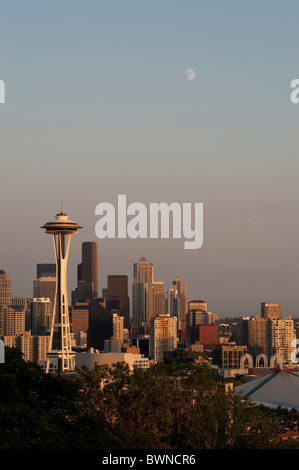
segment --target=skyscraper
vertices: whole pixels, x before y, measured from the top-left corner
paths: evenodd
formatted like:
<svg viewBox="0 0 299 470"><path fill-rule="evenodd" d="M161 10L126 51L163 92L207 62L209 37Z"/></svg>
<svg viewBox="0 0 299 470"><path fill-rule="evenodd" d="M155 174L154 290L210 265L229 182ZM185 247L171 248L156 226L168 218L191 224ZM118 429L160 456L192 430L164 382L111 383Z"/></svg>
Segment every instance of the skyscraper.
<svg viewBox="0 0 299 470"><path fill-rule="evenodd" d="M165 313L169 313L172 316L176 316L179 320L180 318L180 300L178 290L177 290L175 282L173 282L173 285L167 292L166 302Z"/></svg>
<svg viewBox="0 0 299 470"><path fill-rule="evenodd" d="M39 279L43 277L56 277L56 265L53 263L40 263L38 264L37 265L37 273L36 278Z"/></svg>
<svg viewBox="0 0 299 470"><path fill-rule="evenodd" d="M104 347L105 340L110 339L113 334L113 314L105 309L96 299L91 299L90 303L89 312L89 320L87 340L89 348L94 348L103 351Z"/></svg>
<svg viewBox="0 0 299 470"><path fill-rule="evenodd" d="M196 337L195 333L197 325L206 324L207 307L207 303L203 300L193 300L188 302L188 311L185 317L185 330L186 334L185 336L187 344L192 344L196 341Z"/></svg>
<svg viewBox="0 0 299 470"><path fill-rule="evenodd" d="M157 362L163 361L164 353L168 351L173 351L177 346L177 317L171 317L168 313L167 315L163 314L151 319L150 330L150 357Z"/></svg>
<svg viewBox="0 0 299 470"><path fill-rule="evenodd" d="M261 314L262 318L268 319L269 318L277 318L281 317L281 303L275 302L265 302L261 303Z"/></svg>
<svg viewBox="0 0 299 470"><path fill-rule="evenodd" d="M112 314L112 319L113 331L112 335L113 339L123 342L124 338L124 317L119 315L116 313L111 312Z"/></svg>
<svg viewBox="0 0 299 470"><path fill-rule="evenodd" d="M3 270L0 270L0 334L3 334L3 322L2 311L3 307L10 305L11 305L11 297L12 293L11 288L11 279L9 275Z"/></svg>
<svg viewBox="0 0 299 470"><path fill-rule="evenodd" d="M43 299L41 298L49 299L51 303L51 310L50 314L52 318L55 299L56 285L56 264L52 263L38 263L36 272L37 278L33 280L33 299ZM33 317L32 314L32 305L30 317L31 321ZM33 326L31 323L30 328L33 332ZM31 334L37 334L36 332Z"/></svg>
<svg viewBox="0 0 299 470"><path fill-rule="evenodd" d="M7 305L2 308L2 335L16 335L20 333L25 331L25 310L23 306L17 306Z"/></svg>
<svg viewBox="0 0 299 470"><path fill-rule="evenodd" d="M49 298L52 304L52 306L54 305L56 288L56 277L48 276L42 276L41 278L35 279L33 281L33 298Z"/></svg>
<svg viewBox="0 0 299 470"><path fill-rule="evenodd" d="M88 284L87 290L87 294L91 294L85 296L88 298L98 298L98 243L91 241L86 241L82 243L82 280Z"/></svg>
<svg viewBox="0 0 299 470"><path fill-rule="evenodd" d="M75 366L74 359L75 355L72 351L69 317L67 287L67 265L70 247L71 237L74 234L81 228L77 223L69 220L67 215L61 211L56 217L54 221L49 222L40 227L45 229L47 233L52 235L56 266L56 291L52 319L49 347L46 372L49 372L50 363L51 359L57 362L57 367L58 373L73 371ZM53 337L55 329L57 331L58 341L58 348L53 350Z"/></svg>
<svg viewBox="0 0 299 470"><path fill-rule="evenodd" d="M11 279L9 275L3 270L0 270L0 309L5 306L11 304L11 292L12 294L11 287Z"/></svg>
<svg viewBox="0 0 299 470"><path fill-rule="evenodd" d="M294 324L294 320L290 317L272 318L268 318L267 323L267 351L268 361L273 354L277 354L282 361L287 364L290 364L291 360L291 355L295 348L292 345L292 341L296 339L296 336Z"/></svg>
<svg viewBox="0 0 299 470"><path fill-rule="evenodd" d="M26 310L28 306L28 299L21 297L11 297L11 305L16 306L22 306Z"/></svg>
<svg viewBox="0 0 299 470"><path fill-rule="evenodd" d="M51 326L52 314L52 303L50 298L46 298L42 297L43 298L33 298L33 302L31 304L31 318L32 336L38 336L43 335L50 330Z"/></svg>
<svg viewBox="0 0 299 470"><path fill-rule="evenodd" d="M6 346L11 347L16 347L22 352L24 361L36 362L41 361L43 364L46 360L46 356L48 348L49 340L49 336L32 336L30 332L27 331L25 332L22 331L21 333L7 336L4 336L4 341Z"/></svg>
<svg viewBox="0 0 299 470"><path fill-rule="evenodd" d="M199 310L203 312L207 312L207 303L203 300L193 300L188 302L188 310Z"/></svg>
<svg viewBox="0 0 299 470"><path fill-rule="evenodd" d="M89 309L90 301L85 301L85 299L80 300L78 299L76 303L72 308L72 323L71 327L72 333L86 332L88 331L89 319Z"/></svg>
<svg viewBox="0 0 299 470"><path fill-rule="evenodd" d="M134 327L138 329L141 325L149 325L148 320L148 284L152 284L154 280L154 271L153 264L148 262L148 261L144 256L138 262L134 264L133 271L133 283L132 287L133 305L133 319Z"/></svg>
<svg viewBox="0 0 299 470"><path fill-rule="evenodd" d="M147 312L147 323L149 327L151 320L156 316L164 314L164 282L160 281L154 281L147 285L147 297L148 301Z"/></svg>
<svg viewBox="0 0 299 470"><path fill-rule="evenodd" d="M111 301L118 301L118 310L120 315L124 317L124 327L129 329L130 325L130 309L128 291L128 275L108 275L107 280L107 307L108 309Z"/></svg>
<svg viewBox="0 0 299 470"><path fill-rule="evenodd" d="M182 276L178 276L180 277L176 277L176 281L174 283L175 286L180 300L180 316L179 320L181 324L181 330L186 331L186 317L188 310L188 294L187 281L182 278Z"/></svg>
<svg viewBox="0 0 299 470"><path fill-rule="evenodd" d="M181 310L180 299L178 291L176 286L176 282L174 280L173 285L170 289L168 289L165 299L165 314L170 314L171 316L175 316L177 319L177 330L178 338L180 338L180 332L182 327L181 324Z"/></svg>
<svg viewBox="0 0 299 470"><path fill-rule="evenodd" d="M255 350L259 353L266 354L267 350L267 319L256 316L248 320L248 350L251 355L255 358Z"/></svg>
<svg viewBox="0 0 299 470"><path fill-rule="evenodd" d="M72 305L75 304L77 299L87 299L98 298L98 243L91 241L86 241L82 243L82 261L77 267L77 287L72 293Z"/></svg>
<svg viewBox="0 0 299 470"><path fill-rule="evenodd" d="M11 305L14 306L21 306L24 308L25 312L25 331L31 331L31 306L32 298L15 297L11 297Z"/></svg>

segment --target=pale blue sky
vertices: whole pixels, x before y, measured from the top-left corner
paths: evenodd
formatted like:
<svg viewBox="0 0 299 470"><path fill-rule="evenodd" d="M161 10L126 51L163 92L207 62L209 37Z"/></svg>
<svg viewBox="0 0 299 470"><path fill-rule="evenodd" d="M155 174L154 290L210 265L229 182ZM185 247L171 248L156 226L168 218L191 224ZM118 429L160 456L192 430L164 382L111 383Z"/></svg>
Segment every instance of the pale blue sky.
<svg viewBox="0 0 299 470"><path fill-rule="evenodd" d="M259 314L260 301L282 301L284 314L299 315L297 294L298 278L298 119L299 107L290 103L290 81L299 77L298 44L299 5L297 0L227 1L174 0L146 1L55 0L50 2L9 0L0 4L0 77L6 83L6 104L0 106L1 170L0 176L1 266L12 276L14 295L31 296L36 263L53 261L50 240L39 227L57 213L63 198L65 211L85 228L73 238L70 258L69 290L75 287L75 266L80 260L80 245L83 240L95 239L95 206L102 201L115 203L118 194L127 194L129 202L204 202L204 247L194 253L183 250L183 241L147 240L112 240L100 242L100 288L105 287L107 274L124 273L131 277L133 263L144 255L155 264L155 279L164 281L167 289L176 276L183 275L188 281L190 298L205 298L210 311L225 315ZM186 68L193 68L197 75L192 82L185 79Z"/></svg>

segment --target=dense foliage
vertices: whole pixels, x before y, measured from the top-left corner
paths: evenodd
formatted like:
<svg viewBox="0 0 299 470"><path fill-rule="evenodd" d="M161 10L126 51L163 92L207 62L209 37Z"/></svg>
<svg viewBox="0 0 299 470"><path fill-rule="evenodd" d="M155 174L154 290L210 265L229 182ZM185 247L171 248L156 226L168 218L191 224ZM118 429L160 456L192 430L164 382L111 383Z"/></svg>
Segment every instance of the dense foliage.
<svg viewBox="0 0 299 470"><path fill-rule="evenodd" d="M228 389L216 370L206 365L184 364L159 364L146 371L136 368L133 373L123 362L112 367L96 365L94 369L80 368L75 379L44 373L38 365L24 361L17 350L11 348L6 351L6 363L0 365L0 448L5 449L190 449L263 448L296 447L297 442L293 440L291 444L277 437L280 431L280 423L276 412L259 408L241 399Z"/></svg>

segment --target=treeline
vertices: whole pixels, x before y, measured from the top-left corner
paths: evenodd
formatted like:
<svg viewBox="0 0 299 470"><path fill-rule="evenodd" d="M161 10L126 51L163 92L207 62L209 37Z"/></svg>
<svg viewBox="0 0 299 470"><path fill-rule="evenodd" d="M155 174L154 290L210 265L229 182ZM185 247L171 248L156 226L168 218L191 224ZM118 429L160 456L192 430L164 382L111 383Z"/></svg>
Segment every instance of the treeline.
<svg viewBox="0 0 299 470"><path fill-rule="evenodd" d="M132 373L124 362L111 367L98 365L92 370L82 367L74 380L46 373L36 364L24 361L20 352L12 347L6 350L5 364L0 364L0 449L216 449L267 449L297 447L296 441L283 441L279 438L280 426L275 413L268 413L235 395L219 376L216 370L206 365L184 364L159 364L147 370L136 369Z"/></svg>

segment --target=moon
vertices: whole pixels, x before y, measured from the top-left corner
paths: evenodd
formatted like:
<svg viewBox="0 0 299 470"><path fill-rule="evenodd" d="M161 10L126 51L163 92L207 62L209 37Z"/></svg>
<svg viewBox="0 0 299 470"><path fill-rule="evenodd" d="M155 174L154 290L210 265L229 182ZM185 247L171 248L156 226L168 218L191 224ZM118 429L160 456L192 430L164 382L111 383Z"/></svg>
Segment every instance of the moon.
<svg viewBox="0 0 299 470"><path fill-rule="evenodd" d="M188 80L192 81L195 77L195 73L193 69L187 69L186 72L186 76Z"/></svg>

